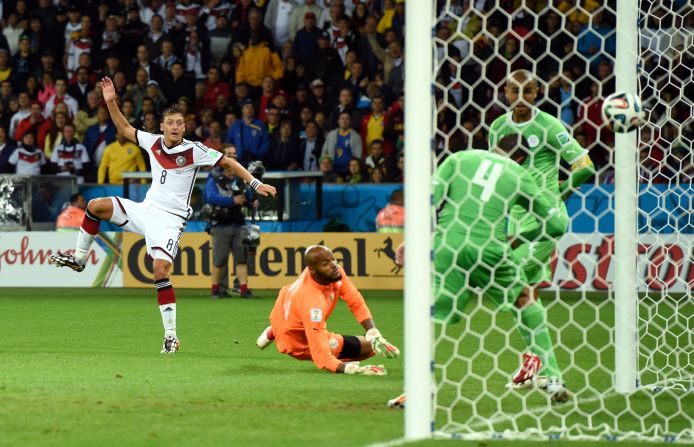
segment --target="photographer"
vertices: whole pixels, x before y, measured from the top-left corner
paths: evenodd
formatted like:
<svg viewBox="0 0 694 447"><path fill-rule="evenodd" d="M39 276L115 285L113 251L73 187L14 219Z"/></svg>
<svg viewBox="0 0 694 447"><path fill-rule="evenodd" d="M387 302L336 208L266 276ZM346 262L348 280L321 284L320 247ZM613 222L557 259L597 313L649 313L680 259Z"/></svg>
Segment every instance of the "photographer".
<svg viewBox="0 0 694 447"><path fill-rule="evenodd" d="M255 247L259 241L259 233L250 234L248 230L251 226L245 225L245 217L242 210L243 205L258 208L258 201L250 188L246 188L244 181L236 176L230 171L218 167L210 171L205 188L205 200L211 207L209 223L212 240L213 265L212 270L212 285L211 298L221 298L227 296L227 292L221 289L222 276L227 270L229 253L232 253L239 286L239 290L241 298L256 298L248 287L247 257L254 254ZM237 159L237 148L232 145L225 145L223 149L225 156Z"/></svg>

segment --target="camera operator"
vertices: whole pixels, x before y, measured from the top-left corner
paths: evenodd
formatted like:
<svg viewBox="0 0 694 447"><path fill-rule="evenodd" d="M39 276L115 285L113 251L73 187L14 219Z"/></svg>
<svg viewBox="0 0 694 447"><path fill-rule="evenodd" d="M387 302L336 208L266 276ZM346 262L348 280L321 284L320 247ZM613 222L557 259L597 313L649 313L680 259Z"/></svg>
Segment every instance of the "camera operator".
<svg viewBox="0 0 694 447"><path fill-rule="evenodd" d="M242 209L245 205L254 208L258 208L258 201L250 188L246 188L244 181L234 175L232 171L217 167L210 171L205 188L205 200L211 207L209 221L210 233L212 237L212 254L213 258L211 298L221 298L228 296L226 291L220 289L220 284L223 280L222 275L226 274L230 251L233 256L236 274L239 284L239 295L243 298L256 298L248 287L248 279L247 258L249 254L249 242L243 239L248 239L245 222L245 217ZM222 149L226 157L237 159L237 148L233 145L224 145Z"/></svg>

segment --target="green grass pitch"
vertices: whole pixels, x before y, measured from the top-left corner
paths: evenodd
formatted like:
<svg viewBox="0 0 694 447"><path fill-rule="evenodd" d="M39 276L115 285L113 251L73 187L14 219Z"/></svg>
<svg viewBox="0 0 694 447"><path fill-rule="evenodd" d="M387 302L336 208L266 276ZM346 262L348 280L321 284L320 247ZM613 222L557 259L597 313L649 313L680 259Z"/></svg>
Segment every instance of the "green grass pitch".
<svg viewBox="0 0 694 447"><path fill-rule="evenodd" d="M254 446L365 445L403 437L403 412L386 409L385 402L401 392L403 377L403 360L378 359L390 371L387 377L343 376L319 371L309 362L299 362L278 353L273 347L261 352L253 345L257 334L265 327L276 291L260 291L261 300L210 300L207 291L178 289L178 332L182 342L181 351L172 357L159 354L162 340L161 322L153 291L125 289L0 289L0 446L200 446L245 445ZM364 291L379 327L387 338L402 348L402 302L400 293ZM328 325L335 332L362 333L344 304L339 304ZM429 441L412 445L502 446L510 442ZM475 328L480 331L489 322L476 317ZM494 375L487 385L490 389L503 379ZM550 318L569 318L556 310L550 311ZM570 380L583 380L577 372L571 372ZM514 446L537 445L529 442L513 442ZM539 395L531 404L542 405ZM573 318L590 318L589 312ZM450 373L461 374L458 365ZM546 446L568 444L553 441ZM571 346L569 331L564 341ZM484 346L493 349L498 341ZM579 445L605 445L583 442ZM514 369L517 360L508 365Z"/></svg>

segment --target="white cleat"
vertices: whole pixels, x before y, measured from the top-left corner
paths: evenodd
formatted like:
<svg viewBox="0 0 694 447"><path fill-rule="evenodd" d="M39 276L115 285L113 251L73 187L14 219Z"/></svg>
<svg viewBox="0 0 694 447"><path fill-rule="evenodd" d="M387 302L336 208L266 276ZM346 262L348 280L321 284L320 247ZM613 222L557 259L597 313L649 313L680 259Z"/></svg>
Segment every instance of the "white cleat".
<svg viewBox="0 0 694 447"><path fill-rule="evenodd" d="M404 393L397 397L388 401L387 405L390 408L404 409L405 407L406 398L406 394Z"/></svg>
<svg viewBox="0 0 694 447"><path fill-rule="evenodd" d="M163 354L175 353L179 350L180 346L180 341L175 337L170 335L165 337L163 345L161 352Z"/></svg>
<svg viewBox="0 0 694 447"><path fill-rule="evenodd" d="M564 403L570 400L573 396L572 394L559 379L555 377L551 377L548 381L546 388L547 393L550 395L552 403L557 404Z"/></svg>
<svg viewBox="0 0 694 447"><path fill-rule="evenodd" d="M258 337L256 341L256 345L262 350L266 348L272 344L273 340L269 339L267 335L268 331L270 331L272 326L268 326L268 327L264 329L260 335Z"/></svg>

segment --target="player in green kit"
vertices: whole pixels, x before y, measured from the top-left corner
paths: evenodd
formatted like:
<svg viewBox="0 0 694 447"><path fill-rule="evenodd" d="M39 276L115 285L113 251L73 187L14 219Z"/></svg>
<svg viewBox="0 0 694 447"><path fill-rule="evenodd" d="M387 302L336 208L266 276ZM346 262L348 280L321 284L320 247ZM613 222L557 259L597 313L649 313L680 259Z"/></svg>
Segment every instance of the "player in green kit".
<svg viewBox="0 0 694 447"><path fill-rule="evenodd" d="M468 302L478 287L501 311L515 310L514 315L518 321L524 306L518 299L527 282L520 260L512 249L506 234L506 223L512 206L519 206L537 218L535 227L521 232L515 238L526 243L545 237L558 238L565 232L567 220L561 217L557 208L543 193L527 170L521 167L528 154L527 142L518 134L509 134L499 140L494 153L480 150L459 151L448 157L438 168L434 178L434 203L439 210L434 240L434 295L436 299L434 306L434 319L441 322L454 323L460 321ZM543 312L541 319L530 322L521 321L521 325L530 324L524 329L535 334L531 339L532 348L546 357L553 351ZM551 377L546 384L547 391L555 402L565 402L570 396L559 377ZM388 402L390 407L403 407L406 399L404 394Z"/></svg>
<svg viewBox="0 0 694 447"><path fill-rule="evenodd" d="M582 148L558 119L533 106L538 94L538 85L532 74L526 70L517 70L510 74L505 87L505 93L511 110L497 119L490 126L489 147L493 148L503 136L513 133L521 133L528 143L529 155L523 164L537 184L545 197L559 210L559 218L568 224L568 215L563 199L595 173L594 167L586 149ZM522 260L522 268L527 278L528 286L524 287L519 299L524 308L520 316L526 324L519 325L519 330L531 351L523 355L523 363L513 376L509 386L523 388L535 385L542 387L546 384L547 377L562 377L553 352L544 357L532 349L532 334L525 329L545 314L536 286L543 281L551 281L551 258L556 248L557 239L547 238L540 241L514 244L516 257ZM507 232L510 238L537 228L537 219L517 205L511 210ZM560 185L559 178L560 159L571 166L571 173L568 179Z"/></svg>

